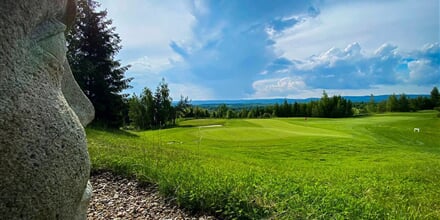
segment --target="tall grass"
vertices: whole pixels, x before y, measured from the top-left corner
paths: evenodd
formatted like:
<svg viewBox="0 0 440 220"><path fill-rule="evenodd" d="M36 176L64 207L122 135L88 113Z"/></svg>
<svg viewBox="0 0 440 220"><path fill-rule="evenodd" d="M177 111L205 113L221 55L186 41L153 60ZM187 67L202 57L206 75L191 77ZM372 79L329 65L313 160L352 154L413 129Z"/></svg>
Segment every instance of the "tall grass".
<svg viewBox="0 0 440 220"><path fill-rule="evenodd" d="M229 219L389 219L440 219L440 121L433 111L419 113L391 114L353 119L299 119L209 120L193 120L181 122L181 127L171 129L141 132L109 131L87 129L88 140L93 169L107 169L120 174L136 176L139 180L157 183L162 193L174 199L179 205L195 212L205 212ZM421 127L421 133L413 133L413 127ZM207 125L223 125L220 127L203 127Z"/></svg>

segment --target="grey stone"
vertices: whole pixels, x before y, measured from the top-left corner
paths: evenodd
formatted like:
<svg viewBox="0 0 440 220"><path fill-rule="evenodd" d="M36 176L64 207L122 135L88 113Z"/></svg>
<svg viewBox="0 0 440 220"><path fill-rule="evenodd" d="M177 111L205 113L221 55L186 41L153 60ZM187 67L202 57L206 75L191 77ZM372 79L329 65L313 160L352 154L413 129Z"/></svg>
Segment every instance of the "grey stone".
<svg viewBox="0 0 440 220"><path fill-rule="evenodd" d="M94 109L92 104L90 101L81 90L79 86L76 82L72 73L69 65L67 61L64 64L64 76L62 80L62 91L67 101L78 117L81 123L84 127L92 121L94 117Z"/></svg>
<svg viewBox="0 0 440 220"><path fill-rule="evenodd" d="M90 170L90 164L85 137L84 126L94 118L93 106L80 90L73 77L67 62L64 32L69 23L73 21L75 8L74 0L0 0L0 219L85 219L87 205L91 195L91 188L87 186Z"/></svg>
<svg viewBox="0 0 440 220"><path fill-rule="evenodd" d="M75 220L82 220L87 219L88 207L91 200L92 194L92 186L90 182L88 180L86 188L84 192L77 212L75 218Z"/></svg>

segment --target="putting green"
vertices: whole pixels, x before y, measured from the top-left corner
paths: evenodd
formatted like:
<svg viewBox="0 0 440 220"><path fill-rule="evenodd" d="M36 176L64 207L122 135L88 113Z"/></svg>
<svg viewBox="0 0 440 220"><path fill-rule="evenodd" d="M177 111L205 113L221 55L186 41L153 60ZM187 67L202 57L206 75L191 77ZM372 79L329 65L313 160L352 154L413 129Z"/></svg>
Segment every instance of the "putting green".
<svg viewBox="0 0 440 220"><path fill-rule="evenodd" d="M281 139L292 138L299 136L312 136L316 137L318 136L329 137L348 138L352 135L343 132L339 132L334 130L318 128L309 126L306 124L302 125L289 123L281 120L268 120L251 119L247 120L241 120L241 123L237 121L236 122L228 123L224 126L216 126L216 125L200 127L198 132L192 135L200 136L203 139L226 141L261 141Z"/></svg>

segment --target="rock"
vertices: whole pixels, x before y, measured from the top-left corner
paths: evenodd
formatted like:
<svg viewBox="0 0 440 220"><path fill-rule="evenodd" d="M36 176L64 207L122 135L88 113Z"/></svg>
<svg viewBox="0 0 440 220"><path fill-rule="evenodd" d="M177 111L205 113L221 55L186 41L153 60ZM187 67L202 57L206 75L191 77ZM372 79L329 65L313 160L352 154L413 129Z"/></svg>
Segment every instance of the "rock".
<svg viewBox="0 0 440 220"><path fill-rule="evenodd" d="M92 197L92 186L89 180L87 183L86 189L85 189L79 206L77 212L75 216L75 220L82 220L87 218L87 212L91 197Z"/></svg>
<svg viewBox="0 0 440 220"><path fill-rule="evenodd" d="M0 0L0 7L0 198L0 219L85 219L86 207L91 194L91 187L86 189L90 169L90 165L83 126L90 122L93 117L93 107L79 89L71 74L65 55L66 51L64 32L73 20L76 9L74 0Z"/></svg>

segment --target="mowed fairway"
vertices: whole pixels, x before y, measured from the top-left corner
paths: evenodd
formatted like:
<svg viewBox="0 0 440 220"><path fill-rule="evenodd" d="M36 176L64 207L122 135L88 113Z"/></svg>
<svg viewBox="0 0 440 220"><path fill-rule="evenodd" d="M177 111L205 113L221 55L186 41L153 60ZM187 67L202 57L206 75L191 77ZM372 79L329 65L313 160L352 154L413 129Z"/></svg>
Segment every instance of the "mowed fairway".
<svg viewBox="0 0 440 220"><path fill-rule="evenodd" d="M360 118L332 119L303 118L249 119L224 120L220 119L190 120L181 122L179 127L170 129L140 132L112 132L87 129L90 155L94 169L109 169L121 174L134 175L140 180L157 183L164 195L173 197L178 204L195 211L207 212L225 218L254 219L266 218L275 219L440 219L440 119L433 110L428 112L386 114ZM420 134L412 130L416 127L421 129Z"/></svg>

